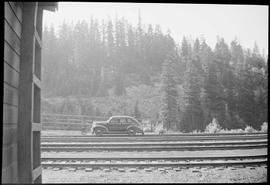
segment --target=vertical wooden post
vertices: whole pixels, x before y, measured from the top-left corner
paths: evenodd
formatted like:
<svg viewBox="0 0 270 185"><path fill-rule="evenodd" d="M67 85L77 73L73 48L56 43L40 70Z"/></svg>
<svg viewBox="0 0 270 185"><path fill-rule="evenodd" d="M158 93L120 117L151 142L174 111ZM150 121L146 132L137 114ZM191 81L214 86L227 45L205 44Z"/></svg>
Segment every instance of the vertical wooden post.
<svg viewBox="0 0 270 185"><path fill-rule="evenodd" d="M41 50L41 37L40 37L42 29L41 27L42 23L42 10L38 6L38 2L28 2L23 4L22 34L21 51L20 77L19 90L19 94L18 137L18 160L19 182L22 183L41 183L41 172L40 149L40 132L41 128L40 119L40 94Z"/></svg>
<svg viewBox="0 0 270 185"><path fill-rule="evenodd" d="M34 47L35 47L34 30L34 25L37 7L36 3L25 3L23 7L23 17L22 32L21 57L20 74L19 93L19 97L18 134L18 164L19 178L19 182L23 183L27 183L32 182L32 167L33 169L32 158L33 155L32 150L32 133L33 111L32 97L33 95L32 77L33 73L33 64L35 56Z"/></svg>

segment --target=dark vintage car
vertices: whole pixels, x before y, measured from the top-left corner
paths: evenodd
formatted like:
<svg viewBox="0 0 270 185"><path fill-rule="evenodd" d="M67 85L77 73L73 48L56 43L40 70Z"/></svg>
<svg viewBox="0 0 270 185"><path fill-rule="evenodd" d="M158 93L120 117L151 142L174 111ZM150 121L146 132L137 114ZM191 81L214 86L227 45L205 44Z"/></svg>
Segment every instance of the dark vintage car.
<svg viewBox="0 0 270 185"><path fill-rule="evenodd" d="M123 133L131 135L136 135L136 133L140 133L140 134L144 135L144 134L141 123L137 120L134 118L130 116L112 116L106 121L94 121L92 125L91 132L91 133L96 135L111 134L115 133L116 134L120 133L124 134Z"/></svg>

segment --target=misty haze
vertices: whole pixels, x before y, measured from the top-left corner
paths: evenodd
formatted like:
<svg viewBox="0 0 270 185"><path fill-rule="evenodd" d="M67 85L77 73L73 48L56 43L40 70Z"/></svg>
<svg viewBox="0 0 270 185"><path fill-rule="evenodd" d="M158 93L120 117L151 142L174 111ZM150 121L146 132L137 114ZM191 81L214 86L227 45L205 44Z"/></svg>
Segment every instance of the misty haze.
<svg viewBox="0 0 270 185"><path fill-rule="evenodd" d="M217 5L114 3L68 3L60 2L58 12L44 12L43 19L41 82L42 82L41 105L42 128L41 153L43 164L43 182L84 182L123 183L146 182L181 182L203 183L207 182L234 183L266 182L267 177L268 79L268 7L252 5ZM66 169L53 157L66 162ZM94 163L86 162L91 158L98 158ZM78 164L71 164L72 160L80 160Z"/></svg>

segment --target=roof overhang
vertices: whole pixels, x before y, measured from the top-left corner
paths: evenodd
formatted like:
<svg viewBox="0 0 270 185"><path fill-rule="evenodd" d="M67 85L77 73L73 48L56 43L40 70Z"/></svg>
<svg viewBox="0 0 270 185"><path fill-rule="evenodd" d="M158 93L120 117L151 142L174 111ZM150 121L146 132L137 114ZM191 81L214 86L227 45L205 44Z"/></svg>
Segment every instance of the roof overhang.
<svg viewBox="0 0 270 185"><path fill-rule="evenodd" d="M43 7L44 10L53 11L59 10L58 9L58 2L40 2L38 3L42 6L40 7Z"/></svg>

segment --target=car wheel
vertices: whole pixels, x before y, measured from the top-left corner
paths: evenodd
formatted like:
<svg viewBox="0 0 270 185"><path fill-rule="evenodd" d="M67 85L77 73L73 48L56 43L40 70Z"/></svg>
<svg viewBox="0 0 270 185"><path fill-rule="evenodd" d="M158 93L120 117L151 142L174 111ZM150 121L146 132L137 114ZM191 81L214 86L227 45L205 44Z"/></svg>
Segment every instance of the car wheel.
<svg viewBox="0 0 270 185"><path fill-rule="evenodd" d="M132 136L136 135L136 131L133 129L129 129L128 132L128 134Z"/></svg>
<svg viewBox="0 0 270 185"><path fill-rule="evenodd" d="M84 127L81 131L82 136L83 135L86 135L87 133L86 127L85 129Z"/></svg>
<svg viewBox="0 0 270 185"><path fill-rule="evenodd" d="M100 136L101 136L106 132L102 129L95 129L94 131L95 135Z"/></svg>

